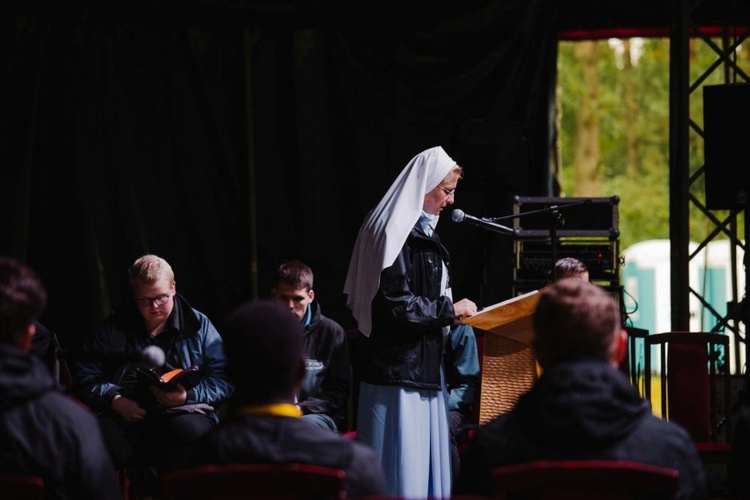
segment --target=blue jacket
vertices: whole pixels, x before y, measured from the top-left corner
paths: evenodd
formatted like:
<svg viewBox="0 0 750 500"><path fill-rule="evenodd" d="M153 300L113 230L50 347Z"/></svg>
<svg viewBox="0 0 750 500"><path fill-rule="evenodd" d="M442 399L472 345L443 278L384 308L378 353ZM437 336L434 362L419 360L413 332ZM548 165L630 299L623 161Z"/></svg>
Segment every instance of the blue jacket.
<svg viewBox="0 0 750 500"><path fill-rule="evenodd" d="M474 329L468 325L461 324L451 327L450 336L446 339L445 356L446 383L448 390L448 409L452 411L459 411L468 415L478 395L480 386L480 369L477 344Z"/></svg>
<svg viewBox="0 0 750 500"><path fill-rule="evenodd" d="M140 386L135 370L139 363L139 353L148 345L159 345L166 354L166 361L163 371L197 365L200 369L200 381L194 386L187 389L187 405L202 403L216 407L231 396L234 387L227 378L226 367L227 363L221 336L206 315L192 308L186 300L178 294L175 298L175 305L164 330L153 338L145 331L142 319L135 306L111 313L84 344L76 369L75 383L78 396L97 413L111 409L111 401L117 394L134 399L145 406L150 405L149 396ZM214 419L219 419L214 411Z"/></svg>

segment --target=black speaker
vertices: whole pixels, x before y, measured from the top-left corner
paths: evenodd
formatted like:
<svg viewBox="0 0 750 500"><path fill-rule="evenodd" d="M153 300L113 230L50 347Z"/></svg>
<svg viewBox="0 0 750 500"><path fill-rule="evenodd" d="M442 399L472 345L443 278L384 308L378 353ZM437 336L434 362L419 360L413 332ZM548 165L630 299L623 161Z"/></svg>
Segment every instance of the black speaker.
<svg viewBox="0 0 750 500"><path fill-rule="evenodd" d="M750 207L750 122L747 118L750 108L750 84L707 85L703 87L704 109L704 147L706 207L711 210L728 209L744 209Z"/></svg>

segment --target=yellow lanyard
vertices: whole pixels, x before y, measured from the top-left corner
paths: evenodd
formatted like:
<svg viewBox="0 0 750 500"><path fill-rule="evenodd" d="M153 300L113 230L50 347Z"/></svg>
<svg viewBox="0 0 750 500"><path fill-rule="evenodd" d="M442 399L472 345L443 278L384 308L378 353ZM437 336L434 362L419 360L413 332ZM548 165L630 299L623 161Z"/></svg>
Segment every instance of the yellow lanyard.
<svg viewBox="0 0 750 500"><path fill-rule="evenodd" d="M265 415L291 417L302 417L302 412L296 405L280 403L278 404L254 405L247 405L240 408L238 414L241 415Z"/></svg>

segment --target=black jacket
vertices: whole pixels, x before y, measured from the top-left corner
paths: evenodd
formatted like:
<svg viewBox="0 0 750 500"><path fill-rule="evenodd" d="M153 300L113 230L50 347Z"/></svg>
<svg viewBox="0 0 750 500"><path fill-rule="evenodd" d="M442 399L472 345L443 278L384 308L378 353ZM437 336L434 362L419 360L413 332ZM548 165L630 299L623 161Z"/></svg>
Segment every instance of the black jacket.
<svg viewBox="0 0 750 500"><path fill-rule="evenodd" d="M305 329L304 343L307 357L306 362L306 374L299 397L299 406L305 414L325 414L333 418L339 430L344 430L348 396L351 382L351 369L346 334L339 324L323 315L317 300L310 304L312 315L310 323Z"/></svg>
<svg viewBox="0 0 750 500"><path fill-rule="evenodd" d="M480 427L470 444L457 489L462 492L491 494L491 470L494 466L522 463L545 459L595 459L632 461L679 470L680 498L691 499L707 498L706 471L691 439L682 427L652 415L648 404L622 373L600 360L583 360L557 364L544 372L533 388L521 397L513 410Z"/></svg>
<svg viewBox="0 0 750 500"><path fill-rule="evenodd" d="M240 463L284 463L295 462L336 468L345 470L345 486L349 498L376 497L386 494L385 479L381 464L372 449L357 441L320 428L299 418L265 415L233 416L222 421L218 428L207 435L197 450L191 461L193 465Z"/></svg>
<svg viewBox="0 0 750 500"><path fill-rule="evenodd" d="M96 420L83 405L59 391L48 370L37 356L25 353L15 347L2 345L0 349L0 471L29 474L41 476L45 479L46 498L59 499L114 499L123 498L115 477L115 469L104 443Z"/></svg>
<svg viewBox="0 0 750 500"><path fill-rule="evenodd" d="M442 361L443 337L442 328L454 322L454 310L452 300L440 293L443 261L449 269L449 254L435 233L429 238L418 227L413 228L395 262L381 273L379 290L373 300L372 332L369 338L361 334L357 336L355 350L356 354L355 373L360 381L378 385L394 385L416 389L441 390L440 365Z"/></svg>

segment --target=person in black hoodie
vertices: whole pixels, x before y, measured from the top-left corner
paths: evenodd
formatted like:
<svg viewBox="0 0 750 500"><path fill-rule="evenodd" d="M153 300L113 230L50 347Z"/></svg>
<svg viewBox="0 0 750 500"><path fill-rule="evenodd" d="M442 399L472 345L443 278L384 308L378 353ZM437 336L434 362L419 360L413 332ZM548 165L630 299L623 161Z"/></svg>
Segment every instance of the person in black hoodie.
<svg viewBox="0 0 750 500"><path fill-rule="evenodd" d="M563 279L551 285L543 291L533 317L534 348L543 373L529 392L521 396L513 410L499 416L479 429L470 444L457 489L461 493L492 494L491 470L497 466L531 462L536 460L577 459L624 460L679 470L679 499L707 498L707 479L703 464L687 432L680 426L652 415L649 405L616 367L624 354L627 344L627 333L621 328L619 308L613 298L603 288L579 279Z"/></svg>
<svg viewBox="0 0 750 500"><path fill-rule="evenodd" d="M115 468L111 461L95 418L85 407L61 392L41 358L30 353L31 346L36 326L35 321L41 314L46 304L46 292L34 271L13 259L0 256L0 472L40 476L45 481L45 499L114 499L123 498L117 483Z"/></svg>
<svg viewBox="0 0 750 500"><path fill-rule="evenodd" d="M236 383L236 391L230 400L228 415L215 430L205 436L201 445L190 459L191 465L247 463L302 463L341 469L345 472L345 487L348 498L381 498L386 492L385 475L373 450L357 440L348 438L320 427L302 418L302 410L293 402L305 375L305 353L302 327L299 321L283 306L272 300L255 300L241 305L228 315L222 327L228 360L229 375Z"/></svg>
<svg viewBox="0 0 750 500"><path fill-rule="evenodd" d="M307 356L305 377L297 398L297 405L302 410L304 419L324 429L339 432L346 431L346 411L351 382L351 368L349 358L349 350L345 331L338 323L322 314L321 306L315 298L312 269L304 263L297 261L288 261L277 267L275 285L271 292L273 299L288 309L293 316L299 320L303 328L304 344Z"/></svg>

